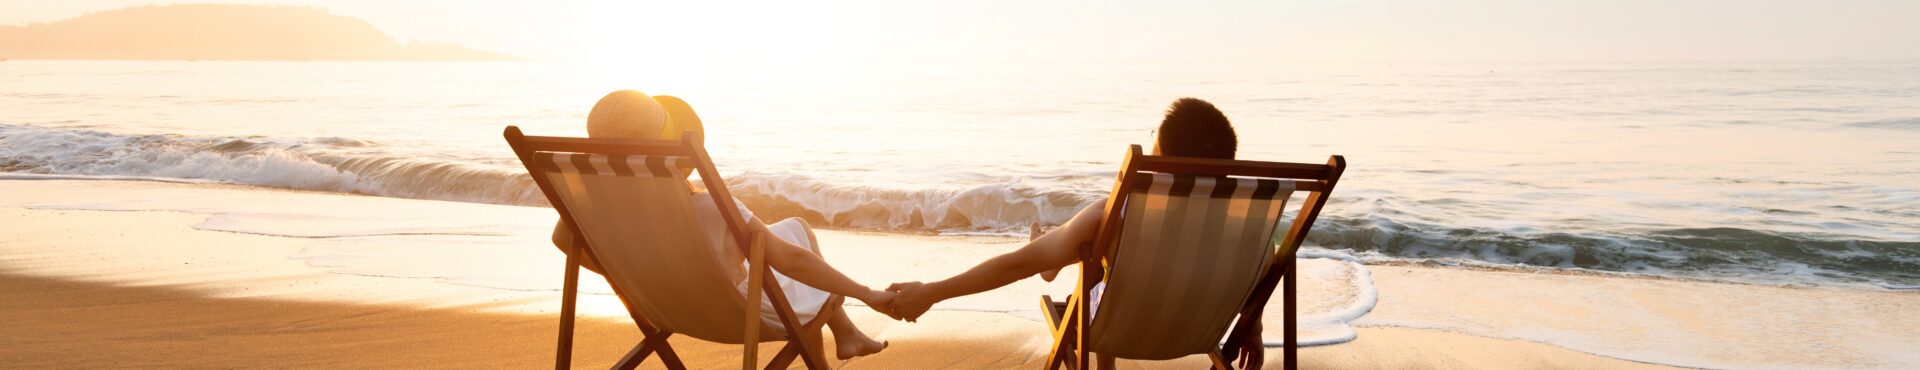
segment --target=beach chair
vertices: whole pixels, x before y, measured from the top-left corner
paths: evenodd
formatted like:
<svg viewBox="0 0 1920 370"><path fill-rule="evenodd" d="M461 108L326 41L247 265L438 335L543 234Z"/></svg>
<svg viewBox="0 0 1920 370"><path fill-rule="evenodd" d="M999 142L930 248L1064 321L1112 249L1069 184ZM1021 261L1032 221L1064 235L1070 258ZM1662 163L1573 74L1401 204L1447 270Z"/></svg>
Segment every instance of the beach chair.
<svg viewBox="0 0 1920 370"><path fill-rule="evenodd" d="M1241 347L1261 348L1260 315L1276 284L1283 282L1285 368L1297 369L1297 335L1294 257L1344 169L1344 158L1332 155L1325 165L1226 160L1143 155L1139 145L1130 146L1104 211L1105 215L1093 242L1080 246L1081 274L1074 293L1063 302L1042 295L1042 308L1054 338L1045 367L1086 369L1094 356L1143 360L1166 360L1205 352L1216 369L1227 369ZM1287 199L1297 190L1309 193L1277 249L1273 237ZM1259 368L1264 351L1251 351L1247 368ZM1103 293L1093 296L1095 285L1105 281Z"/></svg>
<svg viewBox="0 0 1920 370"><path fill-rule="evenodd" d="M802 333L817 333L845 298L834 294L811 322L800 322L765 262L765 240L749 234L728 190L703 148L698 132L688 131L678 140L618 140L525 136L517 127L506 127L505 138L566 225L573 230L576 249L567 254L556 368L570 368L575 301L581 258L592 258L602 269L607 280L645 337L613 367L629 370L656 353L670 370L686 368L666 339L677 334L713 342L744 345L743 369L752 369L758 360L757 342L788 341L766 367L784 370L796 357L810 369L825 369L829 365L813 349L823 346ZM727 278L693 215L692 195L685 178L695 170L725 219L727 244L741 248L748 259L748 294L743 298L734 282ZM762 322L761 298L770 299L779 322Z"/></svg>

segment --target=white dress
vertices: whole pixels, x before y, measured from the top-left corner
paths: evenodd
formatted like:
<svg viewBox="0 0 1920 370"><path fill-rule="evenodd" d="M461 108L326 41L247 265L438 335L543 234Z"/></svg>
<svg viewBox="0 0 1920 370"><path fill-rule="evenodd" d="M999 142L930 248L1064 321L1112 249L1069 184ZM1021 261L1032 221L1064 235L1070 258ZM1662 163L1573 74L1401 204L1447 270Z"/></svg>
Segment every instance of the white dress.
<svg viewBox="0 0 1920 370"><path fill-rule="evenodd" d="M747 294L748 283L745 278L748 268L746 259L737 247L730 247L723 241L727 240L725 224L708 192L695 192L692 198L696 215L711 245L722 259L721 264L737 264L738 269L730 269L741 279L735 284L742 298ZM801 323L809 322L818 315L831 294L796 281L774 270L774 279L780 286ZM791 218L766 226L773 236L795 245L809 248L817 254L818 247L808 234L806 224ZM771 299L763 296L761 303L761 317L763 322L772 327L781 328L780 319ZM761 222L736 199L735 204L748 223Z"/></svg>

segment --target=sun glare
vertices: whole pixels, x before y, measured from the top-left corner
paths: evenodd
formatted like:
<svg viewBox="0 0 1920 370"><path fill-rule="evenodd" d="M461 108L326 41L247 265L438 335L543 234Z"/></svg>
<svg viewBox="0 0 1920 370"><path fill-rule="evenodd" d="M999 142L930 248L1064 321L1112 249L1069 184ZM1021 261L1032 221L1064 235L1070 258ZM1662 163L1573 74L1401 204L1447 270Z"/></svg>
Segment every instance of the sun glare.
<svg viewBox="0 0 1920 370"><path fill-rule="evenodd" d="M775 73L829 69L835 65L871 54L873 48L887 48L869 41L879 35L864 35L845 27L848 17L859 17L857 13L794 5L762 4L745 11L722 4L688 2L658 3L618 2L614 3L595 3L583 12L586 16L572 28L575 38L587 46L582 58L607 78L625 81L639 81L669 76L710 76L745 73Z"/></svg>
<svg viewBox="0 0 1920 370"><path fill-rule="evenodd" d="M703 367L894 369L1112 368L1171 367L1358 368L1510 369L1588 367L1920 369L1920 210L1920 0L1856 0L940 1L0 0L0 368L450 368Z"/></svg>

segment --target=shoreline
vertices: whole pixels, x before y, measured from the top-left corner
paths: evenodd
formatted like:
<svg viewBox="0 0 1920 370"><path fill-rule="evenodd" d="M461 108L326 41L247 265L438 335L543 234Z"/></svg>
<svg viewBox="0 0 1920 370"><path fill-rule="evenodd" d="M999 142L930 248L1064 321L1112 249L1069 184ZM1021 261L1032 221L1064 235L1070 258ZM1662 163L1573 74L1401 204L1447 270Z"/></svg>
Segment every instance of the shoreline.
<svg viewBox="0 0 1920 370"><path fill-rule="evenodd" d="M1456 269L1497 272L1514 272L1674 281L1770 287L1899 292L1920 291L1920 286L1903 286L1879 283L1857 282L1850 283L1795 281L1769 282L1747 278L1675 275L1569 267L1540 266L1523 264L1501 264L1476 260L1448 258L1399 257L1363 252L1355 258L1371 266L1412 266L1441 269ZM538 209L551 212L548 206L480 202L291 188L214 180L159 177L0 173L0 182L47 181L120 182L195 185L223 188L241 191L260 191L318 195L454 203ZM988 231L954 231L826 226L815 224L814 229L842 233L888 237L933 238L974 242L1025 242L1025 231L1003 233ZM1322 249L1311 245L1303 247L1302 252L1322 252L1351 255L1351 252Z"/></svg>
<svg viewBox="0 0 1920 370"><path fill-rule="evenodd" d="M0 180L0 213L10 220L0 244L0 285L27 298L0 303L0 319L30 335L0 335L2 356L57 367L102 366L116 358L193 367L261 366L276 363L331 367L414 366L407 359L465 352L507 359L469 363L469 367L510 363L539 366L550 361L560 256L543 242L553 217L551 209L264 189L235 185L85 180ZM1920 320L1897 316L1920 306L1920 293L1788 287L1712 282L1369 263L1380 302L1352 324L1360 335L1353 342L1302 348L1302 363L1316 367L1575 368L1670 365L1722 367L1902 367L1920 364L1920 358L1887 353L1920 335ZM856 305L848 308L861 329L896 344L886 353L849 363L848 368L1032 366L1047 337L1042 325L1024 316L1037 292L1058 293L1067 282L1044 283L1031 279L997 291L944 303L919 324L896 323ZM1000 238L919 236L822 229L823 250L830 261L864 284L942 277L1012 246ZM580 363L595 363L592 356L618 356L636 338L617 302L590 273L583 283ZM714 366L737 364L738 347L675 341L684 359ZM1634 338L1657 345L1691 347L1706 357L1676 359L1652 349L1633 347ZM1624 337L1582 323L1619 319ZM416 352L385 350L380 338L403 338ZM1202 363L1193 358L1164 362L1127 362L1154 368ZM308 341L323 341L336 353L301 353ZM88 348L126 348L119 356L83 356ZM220 341L280 341L238 350ZM484 344L438 350L433 346L460 347L461 337L488 337ZM495 275L475 274L474 268L510 271ZM1269 349L1268 362L1278 364L1279 349ZM322 356L362 352L346 360ZM1826 352L1795 351L1816 345ZM272 316L282 310L306 316ZM1552 330L1511 331L1529 326ZM223 357L224 350L248 355Z"/></svg>
<svg viewBox="0 0 1920 370"><path fill-rule="evenodd" d="M1589 269L1577 267L1554 267L1517 264L1499 264L1470 260L1453 260L1421 258L1386 257L1374 258L1361 257L1368 266L1399 266L1438 269L1452 269L1472 271L1559 275L1683 282L1775 288L1814 289L1873 292L1907 292L1920 291L1920 286L1897 286L1869 283L1849 283L1767 282L1737 278L1665 275L1646 273Z"/></svg>

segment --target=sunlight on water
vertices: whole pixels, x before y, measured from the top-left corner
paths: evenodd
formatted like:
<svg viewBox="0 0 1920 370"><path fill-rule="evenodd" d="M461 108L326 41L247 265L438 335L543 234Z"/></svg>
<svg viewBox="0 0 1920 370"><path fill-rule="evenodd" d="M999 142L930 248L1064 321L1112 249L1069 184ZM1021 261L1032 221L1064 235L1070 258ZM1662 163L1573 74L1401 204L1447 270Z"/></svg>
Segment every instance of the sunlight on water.
<svg viewBox="0 0 1920 370"><path fill-rule="evenodd" d="M1167 103L1183 95L1209 99L1227 113L1239 129L1243 159L1319 163L1332 154L1345 155L1351 166L1311 243L1392 258L1436 258L1757 280L1911 286L1920 281L1920 149L1920 63L1185 65L1055 64L801 65L758 71L719 65L678 73L570 63L56 62L10 61L0 71L0 172L183 178L388 196L531 205L543 203L498 135L505 125L520 125L535 134L582 135L585 112L600 95L622 87L685 98L698 109L709 130L711 149L739 196L764 217L804 216L824 225L917 232L1016 233L1030 221L1057 223L1104 194L1126 144L1145 144Z"/></svg>

